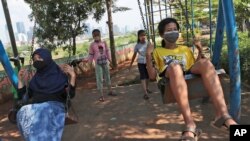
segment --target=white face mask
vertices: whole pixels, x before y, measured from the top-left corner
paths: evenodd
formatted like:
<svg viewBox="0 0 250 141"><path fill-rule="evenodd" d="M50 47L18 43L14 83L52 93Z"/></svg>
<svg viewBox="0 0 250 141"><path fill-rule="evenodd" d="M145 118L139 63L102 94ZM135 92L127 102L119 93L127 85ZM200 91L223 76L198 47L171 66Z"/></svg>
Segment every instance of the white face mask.
<svg viewBox="0 0 250 141"><path fill-rule="evenodd" d="M167 41L171 43L175 43L179 37L179 32L177 31L171 31L169 32L165 32L163 38Z"/></svg>

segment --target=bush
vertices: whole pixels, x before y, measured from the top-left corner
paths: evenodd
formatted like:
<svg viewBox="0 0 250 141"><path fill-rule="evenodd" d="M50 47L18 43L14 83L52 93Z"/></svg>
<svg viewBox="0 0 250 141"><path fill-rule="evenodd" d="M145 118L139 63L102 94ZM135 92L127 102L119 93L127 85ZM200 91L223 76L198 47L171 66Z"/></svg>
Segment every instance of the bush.
<svg viewBox="0 0 250 141"><path fill-rule="evenodd" d="M240 31L239 36L239 43L240 59L241 77L242 81L248 83L246 84L250 84L250 62L247 60L250 60L250 41L247 36L247 33L241 33ZM223 48L222 52L221 61L221 67L225 69L227 73L229 72L229 68L228 53L227 48ZM224 46L226 46L226 42L224 42Z"/></svg>

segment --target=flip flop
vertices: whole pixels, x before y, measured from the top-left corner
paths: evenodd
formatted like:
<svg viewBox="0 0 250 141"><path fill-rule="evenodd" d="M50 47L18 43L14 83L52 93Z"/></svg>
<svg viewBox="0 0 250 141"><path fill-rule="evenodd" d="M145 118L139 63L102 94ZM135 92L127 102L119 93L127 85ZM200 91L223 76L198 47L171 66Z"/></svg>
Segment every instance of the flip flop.
<svg viewBox="0 0 250 141"><path fill-rule="evenodd" d="M104 97L102 95L99 99L100 102L104 102Z"/></svg>
<svg viewBox="0 0 250 141"><path fill-rule="evenodd" d="M199 138L202 133L202 130L197 128L193 128L187 127L186 129L182 131L182 135L180 139L178 140L181 141L198 141ZM185 132L190 132L194 134L194 137L184 135Z"/></svg>
<svg viewBox="0 0 250 141"><path fill-rule="evenodd" d="M210 125L214 128L226 133L229 133L229 127L224 123L228 120L233 118L229 115L225 115L220 118L214 121L211 121Z"/></svg>

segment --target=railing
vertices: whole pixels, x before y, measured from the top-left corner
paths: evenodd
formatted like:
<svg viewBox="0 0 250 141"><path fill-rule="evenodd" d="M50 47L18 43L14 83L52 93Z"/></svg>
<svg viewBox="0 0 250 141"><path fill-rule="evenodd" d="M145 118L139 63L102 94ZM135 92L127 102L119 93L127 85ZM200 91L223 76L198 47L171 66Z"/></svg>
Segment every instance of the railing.
<svg viewBox="0 0 250 141"><path fill-rule="evenodd" d="M117 62L120 63L128 59L129 56L132 56L133 52L133 49L135 45L135 43L130 43L119 46L115 49L117 49L116 54L117 58ZM12 85L5 71L3 70L1 71L0 72L0 104L2 100L3 102L3 96L2 94L6 95L11 93L10 88L11 90ZM70 61L86 58L87 56L87 54L80 54L78 55L72 56L69 61ZM67 63L68 59L70 58L66 57L65 58L61 58L53 60L59 65L62 64ZM28 74L32 76L34 74L35 70L32 66L32 70ZM83 64L82 66L85 67L84 71L88 71L91 69L89 68L85 68L89 66ZM24 66L24 68L28 68L30 66L28 65L26 66ZM25 80L29 79L28 78L28 76L26 76Z"/></svg>

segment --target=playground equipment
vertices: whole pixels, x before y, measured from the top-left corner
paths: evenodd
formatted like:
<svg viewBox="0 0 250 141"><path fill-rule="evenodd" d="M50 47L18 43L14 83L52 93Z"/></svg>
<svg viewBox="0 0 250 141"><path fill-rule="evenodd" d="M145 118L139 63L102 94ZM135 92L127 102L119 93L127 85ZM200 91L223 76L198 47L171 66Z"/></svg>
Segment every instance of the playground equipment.
<svg viewBox="0 0 250 141"><path fill-rule="evenodd" d="M212 32L211 13L212 5L211 0L209 0L208 6L209 10L210 28L210 47L212 58L212 62L216 69L221 69L219 65L222 46L224 34L224 27L226 27L227 39L228 48L229 56L228 54L229 63L230 85L230 114L236 121L240 121L241 101L241 93L240 68L239 54L238 43L238 38L233 1L231 0L219 0L218 13L217 20L216 35L214 45L212 45ZM188 34L189 25L188 10L188 0L185 0L185 11L183 5L181 4L182 0L144 0L144 4L145 12L142 11L141 4L140 0L138 0L138 3L141 14L144 27L148 34L148 38L151 39L155 46L157 44L156 40L157 34L155 31L158 24L157 22L165 17L173 16L173 10L176 10L171 7L172 2L179 2L180 8L184 14L186 18L186 29ZM190 2L192 17L192 36L194 37L193 31L194 21L194 11L193 9L194 1L192 0ZM167 90L163 93L166 95ZM187 33L187 41L189 38ZM196 79L197 77L191 78Z"/></svg>

